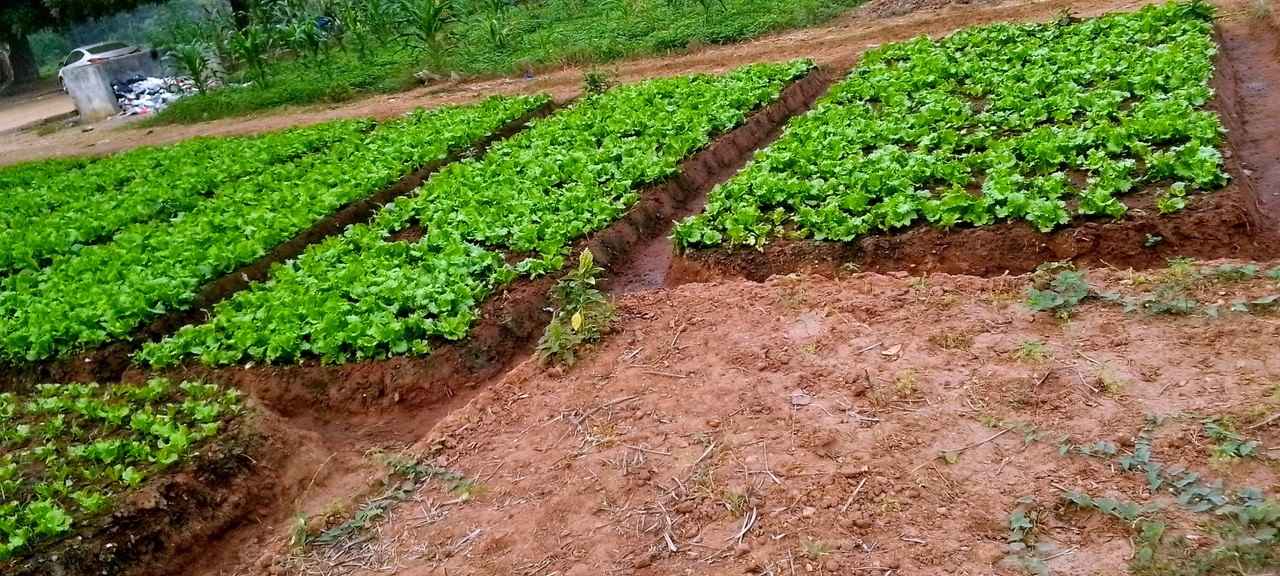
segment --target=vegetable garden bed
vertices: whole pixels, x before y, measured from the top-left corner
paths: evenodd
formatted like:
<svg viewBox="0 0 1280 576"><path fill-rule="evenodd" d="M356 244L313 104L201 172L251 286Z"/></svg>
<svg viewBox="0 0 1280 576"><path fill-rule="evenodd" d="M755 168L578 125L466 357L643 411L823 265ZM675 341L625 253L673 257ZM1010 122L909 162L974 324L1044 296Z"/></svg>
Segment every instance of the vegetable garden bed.
<svg viewBox="0 0 1280 576"><path fill-rule="evenodd" d="M4 365L0 380L10 386L23 382L113 380L126 368L129 354L142 343L201 317L201 310L264 277L272 265L300 254L305 247L369 217L383 204L415 188L430 172L520 130L530 118L546 114L552 107L545 97L496 98L477 105L445 108L388 123L385 136L377 130L321 154L286 163L275 170L231 185L173 222L139 223L124 230L113 241L87 248L51 267L6 277L0 287L0 323L11 329L0 346Z"/></svg>
<svg viewBox="0 0 1280 576"><path fill-rule="evenodd" d="M243 456L257 443L255 431L245 421L245 407L238 392L210 384L153 379L139 385L47 384L20 393L0 393L0 491L5 495L0 507L0 563L6 574L111 573L147 554L166 551L176 538L209 529L221 519L214 513L218 499L209 497L242 474L248 461Z"/></svg>
<svg viewBox="0 0 1280 576"><path fill-rule="evenodd" d="M1262 256L1277 245L1247 172L1239 163L1243 153L1232 139L1221 139L1219 113L1234 127L1239 121L1234 98L1211 99L1216 89L1230 93L1239 80L1230 67L1214 69L1215 43L1206 5L1186 2L1067 24L1001 25L970 29L936 42L923 39L877 48L809 114L790 123L782 138L733 180L709 194L707 212L678 225L675 239L687 252L673 263L671 276L680 282L730 274L756 279L799 270L834 273L842 269L944 271L991 275L1032 270L1045 260L1100 261L1123 266L1150 266L1176 255L1203 257Z"/></svg>
<svg viewBox="0 0 1280 576"><path fill-rule="evenodd" d="M196 208L219 190L271 168L314 154L321 154L333 145L353 141L375 127L369 121L341 121L254 137L198 138L162 149L132 152L99 160L86 173L73 172L62 178L48 178L6 191L4 198L19 208L5 211L7 216L0 233L0 276L42 268L63 257L72 256L87 246L101 243L131 224L162 221ZM52 200L57 196L59 201L32 214L21 208L35 199ZM145 164L135 161L136 156L160 156Z"/></svg>
<svg viewBox="0 0 1280 576"><path fill-rule="evenodd" d="M392 404L423 406L453 395L468 384L496 374L529 348L547 322L548 292L558 273L526 275L496 289L490 296L477 300L477 311L464 339L453 342L441 336L429 337L434 349L427 355L403 355L390 350L391 358L332 364L321 363L313 354L297 365L272 365L251 361L246 366L222 368L189 361L162 373L203 377L238 386L287 415L319 405L363 411L370 406ZM684 160L691 148L675 149L676 158L647 185L637 184L618 191L625 199L607 225L554 250L555 262L589 247L603 266L618 272L635 247L658 236L684 203L698 197L776 132L788 118L806 109L826 88L831 78L826 72L793 67L777 77L778 86L767 87L722 127L705 133L706 140L681 145L701 150ZM575 122L558 115L504 143L470 165L455 168L463 174L507 161L548 133L563 133L557 122ZM398 232L384 231L378 242L426 242L414 226L401 226ZM585 102L577 105L615 113L632 109L612 105L614 96L598 96L607 106ZM238 298L255 300L273 291L270 281ZM153 345L143 357L153 359L180 339ZM304 259L300 265L290 266L287 278L292 281L309 266ZM143 379L149 371L138 367L127 372L126 379ZM601 112L567 110L561 114L593 117ZM311 259L326 250L327 243L307 252ZM236 310L236 299L231 299L219 311ZM615 98L635 102L635 96L622 92ZM210 331L209 325L185 329L188 336L193 330ZM379 218L397 216L394 211Z"/></svg>

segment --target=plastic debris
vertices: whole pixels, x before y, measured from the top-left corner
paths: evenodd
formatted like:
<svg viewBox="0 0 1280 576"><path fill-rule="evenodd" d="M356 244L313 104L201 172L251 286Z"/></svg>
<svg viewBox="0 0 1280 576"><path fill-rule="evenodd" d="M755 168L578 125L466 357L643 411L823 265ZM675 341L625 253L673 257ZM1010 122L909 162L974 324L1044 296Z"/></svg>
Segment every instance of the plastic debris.
<svg viewBox="0 0 1280 576"><path fill-rule="evenodd" d="M112 86L122 111L119 116L130 116L151 114L163 109L173 102L196 91L195 83L189 78L176 76L166 77L148 77L136 75Z"/></svg>

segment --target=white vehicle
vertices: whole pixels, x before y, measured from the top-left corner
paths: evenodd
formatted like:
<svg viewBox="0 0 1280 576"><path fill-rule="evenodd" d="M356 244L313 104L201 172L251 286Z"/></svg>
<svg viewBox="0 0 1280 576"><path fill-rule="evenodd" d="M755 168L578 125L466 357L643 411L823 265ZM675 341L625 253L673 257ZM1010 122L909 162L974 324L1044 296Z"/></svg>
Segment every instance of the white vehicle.
<svg viewBox="0 0 1280 576"><path fill-rule="evenodd" d="M106 42L78 48L71 51L59 71L58 76L60 85L65 92L65 84L63 80L64 73L68 69L95 64L115 58L141 52L142 48L119 42Z"/></svg>

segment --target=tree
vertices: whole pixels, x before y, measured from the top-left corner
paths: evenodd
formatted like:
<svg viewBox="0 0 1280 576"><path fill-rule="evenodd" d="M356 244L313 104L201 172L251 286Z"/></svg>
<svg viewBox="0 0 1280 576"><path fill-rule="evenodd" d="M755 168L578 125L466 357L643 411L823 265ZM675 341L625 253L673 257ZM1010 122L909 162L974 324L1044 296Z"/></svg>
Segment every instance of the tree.
<svg viewBox="0 0 1280 576"><path fill-rule="evenodd" d="M73 23L135 8L142 4L155 2L159 0L5 0L0 9L0 43L7 43L10 48L10 60L15 81L20 82L31 80L38 76L38 67L28 37L30 33L46 29L61 29Z"/></svg>
<svg viewBox="0 0 1280 576"><path fill-rule="evenodd" d="M10 63L8 46L0 43L0 94L4 91L13 80L13 71Z"/></svg>

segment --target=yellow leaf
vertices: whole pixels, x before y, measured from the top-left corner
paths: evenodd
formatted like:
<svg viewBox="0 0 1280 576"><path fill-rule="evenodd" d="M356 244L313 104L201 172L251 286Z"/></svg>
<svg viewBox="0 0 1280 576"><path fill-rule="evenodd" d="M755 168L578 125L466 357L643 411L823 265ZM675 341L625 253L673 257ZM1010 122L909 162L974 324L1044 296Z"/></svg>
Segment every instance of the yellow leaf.
<svg viewBox="0 0 1280 576"><path fill-rule="evenodd" d="M577 311L571 318L571 326L575 332L580 331L583 323L583 317L581 311Z"/></svg>

